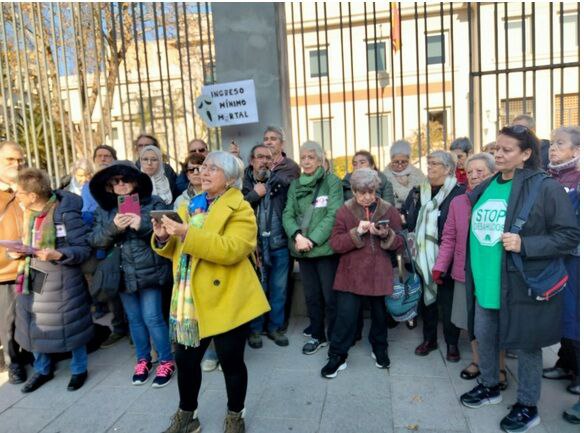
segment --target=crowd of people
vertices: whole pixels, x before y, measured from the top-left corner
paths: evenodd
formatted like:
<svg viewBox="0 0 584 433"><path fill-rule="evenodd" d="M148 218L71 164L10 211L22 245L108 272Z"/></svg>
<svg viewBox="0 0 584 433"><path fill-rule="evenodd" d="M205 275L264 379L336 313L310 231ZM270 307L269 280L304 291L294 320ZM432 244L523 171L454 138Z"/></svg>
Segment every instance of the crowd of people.
<svg viewBox="0 0 584 433"><path fill-rule="evenodd" d="M320 375L330 380L347 367L349 349L363 337L364 311L372 318L368 338L374 367L390 368L388 330L405 318L391 316L386 301L409 274L418 276L423 289L415 312L405 320L411 330L421 321L423 338L414 355L425 356L438 348L438 321L442 317L447 362L460 362L460 330L467 332L473 360L460 371L460 378L479 382L459 399L469 409L499 403L507 386L506 357L518 358L517 401L499 425L504 432L523 432L538 424L541 378L570 381L567 392L579 394L579 128L558 127L548 143L535 137L533 119L524 114L499 131L495 141L475 155L470 139L461 136L451 143L450 151L436 150L427 155L427 175L412 164L412 146L403 139L391 145L389 165L381 172L370 151L357 151L352 159L352 171L341 180L330 170L321 145L309 140L300 146L299 165L285 154L286 137L281 127L267 126L261 143L252 147L247 165L242 162L239 146L233 141L228 152L210 150L203 139L188 142L188 154L178 174L166 161L155 136L143 133L135 139L136 161L118 160L115 148L97 145L92 160L77 160L55 190L45 171L26 167L23 150L15 143L0 141L0 337L11 384L24 384L21 391L29 394L53 378L56 355L69 352L71 376L67 389L74 392L84 385L96 330L94 320L111 311L111 329L101 348L108 348L129 336L136 352L132 383L165 387L177 373L179 405L165 433L195 433L201 430L197 409L203 371L223 370L228 400L224 426L226 433L245 432L245 402L248 378L244 348L262 349L264 336L280 347L291 344L286 334L292 288L289 282L295 260L298 264L309 322L301 352L309 356L328 346L328 359ZM556 365L543 368L542 348L561 342ZM563 414L568 421L579 424L579 402ZM32 376L26 373L29 362L34 366Z"/></svg>

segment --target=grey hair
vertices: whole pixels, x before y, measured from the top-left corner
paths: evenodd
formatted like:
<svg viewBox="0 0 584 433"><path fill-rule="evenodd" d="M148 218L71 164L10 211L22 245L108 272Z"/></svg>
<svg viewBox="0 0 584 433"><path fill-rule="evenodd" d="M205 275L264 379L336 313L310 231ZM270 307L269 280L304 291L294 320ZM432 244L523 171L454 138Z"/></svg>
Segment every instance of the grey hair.
<svg viewBox="0 0 584 433"><path fill-rule="evenodd" d="M80 169L89 174L92 175L94 174L94 169L93 165L89 159L85 158L81 158L79 159L78 159L72 164L71 169L71 174L74 175L76 171Z"/></svg>
<svg viewBox="0 0 584 433"><path fill-rule="evenodd" d="M527 114L519 114L512 119L512 124L516 124L518 122L523 121L528 125L526 125L530 130L534 130L535 128L535 121L533 117Z"/></svg>
<svg viewBox="0 0 584 433"><path fill-rule="evenodd" d="M469 165L472 161L479 160L484 161L490 173L495 173L496 169L495 160L492 154L486 152L482 152L471 156L466 160L465 165L465 170L469 171L468 170Z"/></svg>
<svg viewBox="0 0 584 433"><path fill-rule="evenodd" d="M398 140L393 143L390 149L390 157L392 158L397 155L402 155L400 154L406 155L409 157L411 154L411 144L406 140L401 139L403 140Z"/></svg>
<svg viewBox="0 0 584 433"><path fill-rule="evenodd" d="M276 126L271 125L267 126L264 132L264 136L267 132L272 132L277 134L278 135L279 135L281 141L284 142L285 140L285 136L284 132L282 128L277 126Z"/></svg>
<svg viewBox="0 0 584 433"><path fill-rule="evenodd" d="M0 150L4 149L6 147L11 147L18 150L24 155L24 151L22 147L18 144L16 142L12 141L2 140L4 141L0 141Z"/></svg>
<svg viewBox="0 0 584 433"><path fill-rule="evenodd" d="M313 151L322 164L323 161L324 162L325 157L324 152L322 147L318 142L314 141L308 140L301 145L300 149L300 153L303 151Z"/></svg>
<svg viewBox="0 0 584 433"><path fill-rule="evenodd" d="M353 192L376 191L381 183L380 177L376 171L370 168L362 168L354 171L351 175L350 182L351 188Z"/></svg>
<svg viewBox="0 0 584 433"><path fill-rule="evenodd" d="M451 153L447 152L443 150L437 150L430 153L427 158L429 159L431 158L439 160L444 166L448 168L449 175L453 175L455 170L456 164Z"/></svg>
<svg viewBox="0 0 584 433"><path fill-rule="evenodd" d="M471 140L467 137L460 137L458 138L457 138L452 142L450 146L450 150L453 151L458 149L467 154L471 153L473 149L473 146Z"/></svg>
<svg viewBox="0 0 584 433"><path fill-rule="evenodd" d="M571 144L574 146L580 146L580 138L579 127L566 126L562 126L552 131L552 138L557 132L568 134L570 138Z"/></svg>
<svg viewBox="0 0 584 433"><path fill-rule="evenodd" d="M213 151L208 154L205 160L205 164L212 164L223 170L228 185L241 190L242 188L242 181L244 170L244 166L241 160L230 153L225 151Z"/></svg>

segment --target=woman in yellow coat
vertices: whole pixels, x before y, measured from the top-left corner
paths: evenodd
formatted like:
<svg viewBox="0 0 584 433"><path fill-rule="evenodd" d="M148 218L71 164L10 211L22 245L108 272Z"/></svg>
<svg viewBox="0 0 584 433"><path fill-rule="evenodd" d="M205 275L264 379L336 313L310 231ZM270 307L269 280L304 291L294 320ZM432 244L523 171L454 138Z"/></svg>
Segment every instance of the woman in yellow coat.
<svg viewBox="0 0 584 433"><path fill-rule="evenodd" d="M178 371L178 383L180 399L179 408L165 433L192 433L201 430L197 414L198 398L201 382L200 362L209 344L213 341L225 376L228 399L225 433L241 433L245 431L243 416L247 382L247 371L244 361L244 353L249 321L269 311L269 305L249 258L256 246L257 232L256 219L252 209L240 191L243 169L242 162L227 152L211 152L200 169L203 193L184 203L178 210L182 220L188 223L178 223L165 216L158 222L153 219L153 247L158 254L173 260L174 282L170 315L170 337L176 344L175 358Z"/></svg>

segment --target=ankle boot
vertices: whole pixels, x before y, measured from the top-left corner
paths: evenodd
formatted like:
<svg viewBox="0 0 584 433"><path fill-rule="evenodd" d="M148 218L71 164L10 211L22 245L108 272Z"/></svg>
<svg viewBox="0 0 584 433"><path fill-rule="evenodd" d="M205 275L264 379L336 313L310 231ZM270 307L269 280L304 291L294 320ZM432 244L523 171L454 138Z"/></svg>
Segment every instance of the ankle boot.
<svg viewBox="0 0 584 433"><path fill-rule="evenodd" d="M245 409L239 412L227 411L224 424L224 433L245 433L244 413Z"/></svg>
<svg viewBox="0 0 584 433"><path fill-rule="evenodd" d="M197 415L197 411L184 411L179 408L175 414L171 418L171 425L162 433L199 433L201 430L201 426Z"/></svg>

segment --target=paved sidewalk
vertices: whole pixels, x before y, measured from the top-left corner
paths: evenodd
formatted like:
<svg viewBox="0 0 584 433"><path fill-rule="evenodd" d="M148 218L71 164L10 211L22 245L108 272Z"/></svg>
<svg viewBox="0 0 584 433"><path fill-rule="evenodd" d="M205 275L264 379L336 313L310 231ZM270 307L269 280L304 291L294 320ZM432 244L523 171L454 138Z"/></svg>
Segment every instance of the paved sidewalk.
<svg viewBox="0 0 584 433"><path fill-rule="evenodd" d="M500 419L507 413L507 406L514 404L516 392L516 361L508 360L510 385L501 404L474 410L463 408L458 401L458 396L472 387L475 382L459 379L459 372L468 361L470 356L468 344L461 344L463 361L456 364L445 362L445 345L425 358L414 356L414 349L420 341L421 329L410 331L403 325L389 331L391 367L389 371L376 369L365 338L350 351L347 368L335 379L327 380L320 378L320 369L326 361L326 348L311 356L301 355L302 329L307 323L306 318L296 318L289 329L290 346L282 349L264 337L264 348L257 350L245 349L249 376L246 425L248 433L406 433L410 432L443 433L467 432L480 433L497 432ZM132 349L126 338L114 346L89 355L89 381L77 393L65 390L69 379L68 361L59 364L55 379L32 394L21 394L20 387L7 384L7 373L0 374L0 433L159 433L167 427L169 418L179 404L175 378L167 388L155 389L150 386L131 386L130 379L134 363ZM536 433L578 432L578 428L563 421L561 413L578 399L565 391L566 381L544 380L542 398L539 407L543 423L532 431ZM221 433L226 401L222 372L204 373L200 397L199 413L204 433ZM544 354L544 366L551 365L556 356L549 347Z"/></svg>

